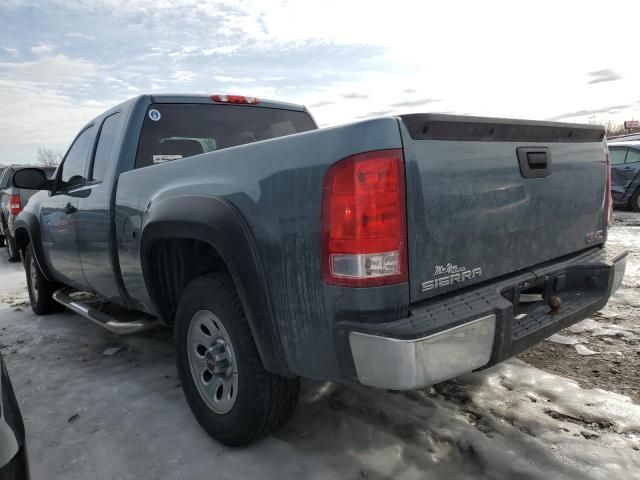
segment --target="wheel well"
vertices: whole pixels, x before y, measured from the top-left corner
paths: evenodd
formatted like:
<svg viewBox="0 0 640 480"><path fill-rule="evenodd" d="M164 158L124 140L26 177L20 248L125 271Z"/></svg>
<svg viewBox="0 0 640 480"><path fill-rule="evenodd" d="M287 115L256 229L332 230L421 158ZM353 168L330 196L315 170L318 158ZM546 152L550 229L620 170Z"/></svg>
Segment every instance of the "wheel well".
<svg viewBox="0 0 640 480"><path fill-rule="evenodd" d="M153 267L148 270L151 275L147 280L150 291L158 309L158 313L166 324L173 325L175 313L184 288L194 279L204 274L222 271L228 271L227 265L213 246L201 240L178 238L164 238L154 242L147 260Z"/></svg>

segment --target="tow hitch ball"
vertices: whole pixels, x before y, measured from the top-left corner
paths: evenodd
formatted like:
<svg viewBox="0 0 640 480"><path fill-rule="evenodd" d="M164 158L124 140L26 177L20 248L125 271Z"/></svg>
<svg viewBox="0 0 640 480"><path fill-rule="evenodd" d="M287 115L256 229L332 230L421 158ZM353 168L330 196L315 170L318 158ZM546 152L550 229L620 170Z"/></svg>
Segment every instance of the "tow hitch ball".
<svg viewBox="0 0 640 480"><path fill-rule="evenodd" d="M550 308L550 312L548 312L552 315L556 315L560 313L560 309L562 302L559 296L555 295L550 295L547 300L547 304Z"/></svg>

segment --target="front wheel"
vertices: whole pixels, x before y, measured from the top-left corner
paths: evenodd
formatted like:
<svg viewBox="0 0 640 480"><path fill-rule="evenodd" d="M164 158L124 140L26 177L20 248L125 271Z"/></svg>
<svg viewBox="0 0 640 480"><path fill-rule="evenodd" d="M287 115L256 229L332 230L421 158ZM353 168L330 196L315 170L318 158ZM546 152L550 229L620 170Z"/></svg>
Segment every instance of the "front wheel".
<svg viewBox="0 0 640 480"><path fill-rule="evenodd" d="M640 212L640 188L638 188L634 193L631 198L630 201L630 205L633 211L636 212Z"/></svg>
<svg viewBox="0 0 640 480"><path fill-rule="evenodd" d="M280 376L268 372L263 366L232 280L227 273L205 275L194 280L186 288L181 298L176 315L175 328L177 367L187 401L198 422L209 435L226 445L235 446L245 445L272 432L285 424L294 413L299 391L299 380Z"/></svg>
<svg viewBox="0 0 640 480"><path fill-rule="evenodd" d="M31 307L35 314L42 315L62 310L61 305L56 302L52 296L55 291L60 285L55 282L47 280L42 273L35 258L31 244L29 244L26 250L24 264L26 275L27 285Z"/></svg>

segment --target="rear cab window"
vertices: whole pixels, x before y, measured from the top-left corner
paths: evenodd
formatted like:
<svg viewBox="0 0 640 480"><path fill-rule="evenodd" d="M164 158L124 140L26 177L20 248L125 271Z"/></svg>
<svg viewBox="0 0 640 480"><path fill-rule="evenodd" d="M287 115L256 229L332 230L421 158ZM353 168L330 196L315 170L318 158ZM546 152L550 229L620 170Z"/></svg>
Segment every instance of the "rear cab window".
<svg viewBox="0 0 640 480"><path fill-rule="evenodd" d="M110 166L114 164L115 158L115 149L117 143L121 125L121 116L120 112L116 112L107 117L104 121L101 127L94 157L91 169L90 181L100 182L105 179L109 170Z"/></svg>
<svg viewBox="0 0 640 480"><path fill-rule="evenodd" d="M207 104L152 104L147 111L142 128L136 157L135 168L140 168L235 146L312 130L316 127L311 117L306 112L251 106Z"/></svg>

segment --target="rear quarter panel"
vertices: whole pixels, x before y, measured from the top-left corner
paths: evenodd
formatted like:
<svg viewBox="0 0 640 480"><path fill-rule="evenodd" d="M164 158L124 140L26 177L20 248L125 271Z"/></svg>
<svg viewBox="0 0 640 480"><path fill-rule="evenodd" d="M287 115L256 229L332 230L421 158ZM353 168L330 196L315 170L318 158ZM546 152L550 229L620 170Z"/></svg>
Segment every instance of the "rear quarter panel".
<svg viewBox="0 0 640 480"><path fill-rule="evenodd" d="M354 307L373 308L377 305L408 305L408 290L407 286L367 289L368 300L361 298L362 292L345 293L343 289L325 287L322 282L320 255L321 200L324 175L330 165L343 158L360 152L401 147L398 120L393 118L366 121L339 127L313 131L241 146L122 173L118 182L116 197L116 229L119 261L126 290L133 299L148 311L153 311L141 271L139 242L146 220L159 200L186 195L220 196L238 209L246 221L254 238L265 274L276 321L290 368L299 375L316 378L332 379L341 377L332 338L336 311L342 303L349 303ZM346 301L345 295L355 295Z"/></svg>

